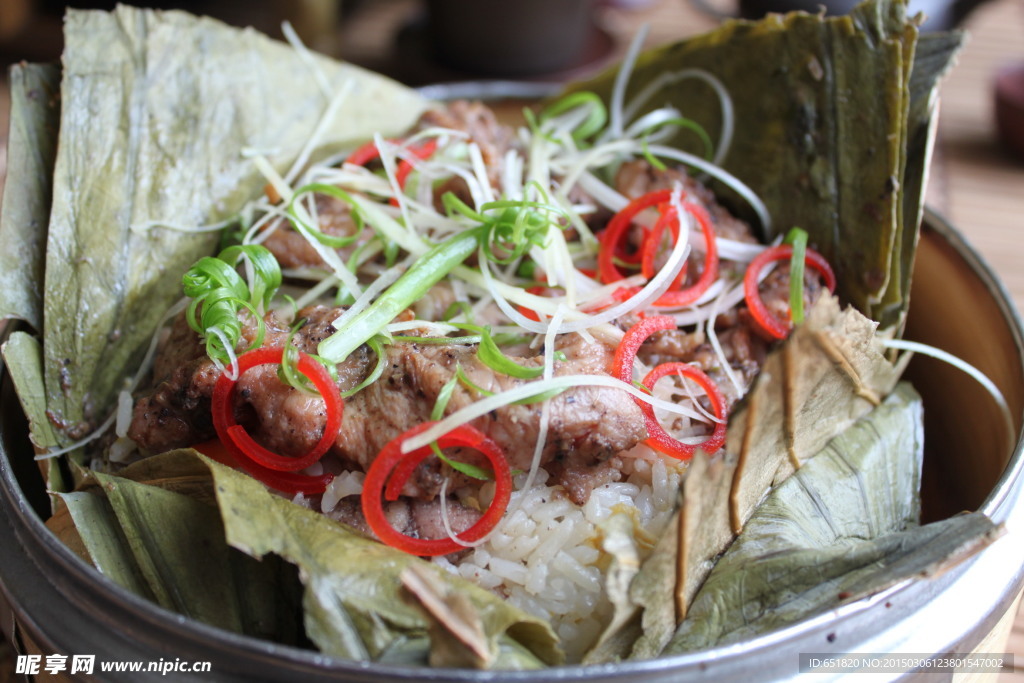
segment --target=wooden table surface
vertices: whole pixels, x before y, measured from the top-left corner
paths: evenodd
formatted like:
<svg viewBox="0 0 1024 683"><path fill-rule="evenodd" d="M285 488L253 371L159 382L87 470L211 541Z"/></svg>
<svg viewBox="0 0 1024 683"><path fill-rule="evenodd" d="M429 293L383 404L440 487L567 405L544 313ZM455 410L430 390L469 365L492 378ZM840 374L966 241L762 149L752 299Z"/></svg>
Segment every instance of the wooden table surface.
<svg viewBox="0 0 1024 683"><path fill-rule="evenodd" d="M1019 310L1024 310L1024 215L1024 159L1013 158L999 142L993 122L992 83L995 70L1003 64L1024 60L1024 3L1019 0L990 0L970 16L964 26L971 37L957 64L943 85L937 145L927 203L963 232L1003 280ZM600 25L612 39L610 59L621 52L626 42L644 22L650 24L649 44L659 44L714 27L715 20L681 0L656 0L637 10L604 8ZM330 45L342 56L374 66L387 67L394 32L415 9L414 0L395 0L360 5L362 13L330 39ZM5 171L8 95L0 79L0 187ZM1007 648L1024 664L1024 611L1017 615ZM1024 681L1024 667L1020 673L1001 675L1003 683Z"/></svg>

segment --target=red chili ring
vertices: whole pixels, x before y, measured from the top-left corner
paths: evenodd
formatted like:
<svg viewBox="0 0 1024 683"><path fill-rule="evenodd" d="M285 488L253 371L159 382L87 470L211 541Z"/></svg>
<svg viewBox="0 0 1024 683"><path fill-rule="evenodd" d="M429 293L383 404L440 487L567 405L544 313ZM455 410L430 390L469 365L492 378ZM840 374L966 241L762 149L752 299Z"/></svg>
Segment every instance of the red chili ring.
<svg viewBox="0 0 1024 683"><path fill-rule="evenodd" d="M703 270L697 281L690 287L686 289L666 292L653 303L654 306L667 307L678 307L687 306L696 302L710 287L718 276L718 268L719 264L716 240L716 236L711 219L707 212L702 206L689 202L684 202L683 207L695 218L703 233L706 243L705 261ZM672 287L678 286L673 283Z"/></svg>
<svg viewBox="0 0 1024 683"><path fill-rule="evenodd" d="M614 215L601 235L601 248L598 253L598 271L603 282L607 284L624 278L614 264L615 252L619 242L637 214L646 209L669 202L671 198L671 190L661 190L648 193L632 201L624 208Z"/></svg>
<svg viewBox="0 0 1024 683"><path fill-rule="evenodd" d="M347 163L362 166L379 157L380 153L374 141L370 141L353 151L345 161ZM438 143L436 139L429 139L421 144L415 145L408 148L413 155L420 159L427 159L437 151ZM399 187L404 189L408 177L413 169L412 163L405 159L401 159L395 172L395 178ZM392 206L398 206L397 197L392 197L389 201ZM400 143L396 140L388 140L396 145Z"/></svg>
<svg viewBox="0 0 1024 683"><path fill-rule="evenodd" d="M214 460L230 467L240 467L262 483L276 490L293 495L299 493L306 495L315 495L324 493L335 476L327 473L318 476L304 475L294 473L274 471L263 467L250 460L237 457L220 439L215 438L192 446L193 449Z"/></svg>
<svg viewBox="0 0 1024 683"><path fill-rule="evenodd" d="M624 335L614 354L612 363L611 374L624 382L632 384L633 370L633 363L639 349L646 339L654 332L671 329L676 329L677 325L672 317L666 316L652 316L642 320L631 327ZM643 403L638 398L638 403Z"/></svg>
<svg viewBox="0 0 1024 683"><path fill-rule="evenodd" d="M659 217L653 228L645 237L640 249L641 257L641 274L649 280L655 275L654 262L666 227L671 229L673 244L679 239L680 231L680 226L678 218L678 213L674 207L668 207ZM685 278L687 267L685 261L683 266L669 287L670 289L681 286Z"/></svg>
<svg viewBox="0 0 1024 683"><path fill-rule="evenodd" d="M517 310L526 318L540 323L539 313L523 305L517 305ZM538 295L544 294L548 288L544 285L538 285L524 289L528 293Z"/></svg>
<svg viewBox="0 0 1024 683"><path fill-rule="evenodd" d="M362 166L379 157L379 153L375 141L371 140L355 150L345 159L344 163ZM391 142L397 142L392 139Z"/></svg>
<svg viewBox="0 0 1024 683"><path fill-rule="evenodd" d="M438 145L437 139L431 138L421 144L411 147L410 152L418 158L426 160L436 152ZM402 159L396 171L396 180L400 187L404 187L407 179L413 168L412 164L408 160Z"/></svg>
<svg viewBox="0 0 1024 683"><path fill-rule="evenodd" d="M606 229L596 235L597 240L601 249L605 248L607 242L614 236L616 243L611 243L608 247L612 250L611 254L612 264L616 260L632 266L640 264L642 259L642 254L640 250L636 250L631 253L627 253L624 249L620 249L617 243L622 239L625 233L624 230L616 230L615 233L611 233ZM644 226L640 226L643 233L641 244L645 242L649 236L650 230ZM614 273L617 279L621 279L622 276L617 269L605 272L608 274Z"/></svg>
<svg viewBox="0 0 1024 683"><path fill-rule="evenodd" d="M689 460L698 447L710 456L724 445L726 434L726 423L725 400L715 382L696 366L680 362L670 362L658 365L649 372L642 383L652 391L657 381L668 375L677 374L694 380L706 393L718 420L711 435L704 441L698 444L686 444L672 437L660 424L655 416L653 406L645 402L640 402L648 432L648 439L644 442L652 448L667 455L683 460Z"/></svg>
<svg viewBox="0 0 1024 683"><path fill-rule="evenodd" d="M419 556L438 556L462 550L466 547L450 538L430 539L415 538L402 533L391 526L383 510L382 495L389 500L396 499L401 488L417 465L434 451L427 445L406 454L401 451L402 444L410 437L420 433L435 423L427 422L411 429L389 442L372 462L363 484L362 509L368 524L381 541L405 552ZM436 440L440 448L459 446L473 448L485 456L493 467L496 486L494 498L481 518L468 529L456 536L461 540L469 544L484 537L499 523L507 508L512 490L512 480L510 468L499 446L480 431L468 425L462 425ZM400 475L396 484L389 483L389 475Z"/></svg>
<svg viewBox="0 0 1024 683"><path fill-rule="evenodd" d="M223 373L215 385L212 397L212 416L215 429L221 440L243 464L247 461L268 469L281 472L296 472L307 467L320 460L334 442L340 429L344 404L336 385L324 366L307 354L300 351L297 366L298 371L310 380L319 391L325 402L327 418L323 434L315 447L305 455L297 458L282 456L272 452L255 442L242 426L235 422L233 405L237 382ZM280 364L283 359L284 349L263 347L242 354L237 360L237 376L254 367L267 364Z"/></svg>
<svg viewBox="0 0 1024 683"><path fill-rule="evenodd" d="M751 261L744 276L744 297L753 318L764 332L775 339L784 339L788 334L791 326L789 321L781 321L771 313L760 296L758 276L765 266L775 261L792 259L792 246L783 244L767 248ZM836 276L825 258L817 252L808 248L805 257L805 263L820 274L824 278L827 288L833 293L836 288Z"/></svg>

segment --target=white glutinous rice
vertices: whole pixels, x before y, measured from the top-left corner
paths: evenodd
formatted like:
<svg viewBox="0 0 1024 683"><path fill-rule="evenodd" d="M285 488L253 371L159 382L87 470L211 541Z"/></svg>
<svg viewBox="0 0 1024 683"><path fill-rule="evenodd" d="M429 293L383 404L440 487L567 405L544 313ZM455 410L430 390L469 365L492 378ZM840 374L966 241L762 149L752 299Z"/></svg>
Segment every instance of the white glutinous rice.
<svg viewBox="0 0 1024 683"><path fill-rule="evenodd" d="M540 470L530 490L519 490L527 476L520 474L506 516L485 542L459 556L434 560L446 569L495 592L520 609L550 621L566 649L569 661L577 662L596 640L613 611L605 590L605 576L611 558L602 548L601 525L617 512L625 512L634 521L634 539L641 558L646 557L669 522L685 466L678 461L660 456L642 445L625 454L622 481L597 486L583 506L573 503L560 485L549 485L547 472Z"/></svg>

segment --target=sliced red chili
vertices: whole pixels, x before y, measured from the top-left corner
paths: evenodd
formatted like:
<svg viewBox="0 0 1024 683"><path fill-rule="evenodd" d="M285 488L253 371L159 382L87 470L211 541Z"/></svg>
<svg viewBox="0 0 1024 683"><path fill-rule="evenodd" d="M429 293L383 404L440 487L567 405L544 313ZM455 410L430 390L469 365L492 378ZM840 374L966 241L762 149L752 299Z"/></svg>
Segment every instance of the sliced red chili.
<svg viewBox="0 0 1024 683"><path fill-rule="evenodd" d="M351 164L359 166L364 166L371 161L379 157L379 153L375 141L371 140L358 148L354 151L345 159L345 163ZM393 140L389 142L397 142Z"/></svg>
<svg viewBox="0 0 1024 683"><path fill-rule="evenodd" d="M353 151L345 161L347 163L362 166L379 157L380 153L374 141L370 141ZM427 159L437 151L438 143L437 139L431 138L419 144L409 146L409 152L420 159ZM395 171L395 178L399 188L404 189L408 177L413 169L413 164L406 159L401 159ZM390 200L391 205L398 206L398 200L393 196ZM401 144L397 140L388 140L395 144Z"/></svg>
<svg viewBox="0 0 1024 683"><path fill-rule="evenodd" d="M218 438L191 446L192 448L214 460L230 467L239 467L264 484L276 490L293 495L299 493L306 495L315 495L324 493L334 477L332 474L327 473L317 476L275 471L262 467L248 459L236 457L228 447Z"/></svg>
<svg viewBox="0 0 1024 683"><path fill-rule="evenodd" d="M538 295L544 295L556 289L562 289L561 287L553 288L543 285L538 285L524 289L528 293ZM534 321L540 322L540 317L537 312L523 305L517 305L518 311L525 317Z"/></svg>
<svg viewBox="0 0 1024 683"><path fill-rule="evenodd" d="M681 290L675 290L677 284L673 284L653 305L663 307L681 307L693 304L707 291L717 278L719 262L717 250L716 235L710 217L705 209L700 205L690 202L683 202L682 207L695 218L704 235L706 246L704 266L700 276L692 286ZM660 232L656 238L652 236L652 240L661 241ZM654 232L658 232L657 224ZM681 274L686 273L684 268ZM660 230L663 234L664 227Z"/></svg>
<svg viewBox="0 0 1024 683"><path fill-rule="evenodd" d="M770 263L775 261L790 260L792 256L792 245L784 244L767 248L751 261L744 275L744 294L746 303L753 318L760 328L769 336L776 339L784 339L791 329L791 320L779 320L767 307L759 293L759 276L763 269ZM836 287L836 277L828 262L820 253L807 248L804 262L822 276L828 289L834 293Z"/></svg>
<svg viewBox="0 0 1024 683"><path fill-rule="evenodd" d="M674 241L679 239L680 228L677 210L668 204L671 197L671 190L661 190L649 193L635 200L612 218L603 234L603 238L598 257L599 272L603 282L608 283L622 279L623 275L614 265L615 258L621 258L610 245L617 244L640 211L656 206L661 214L652 229L647 230L639 252L642 275L649 279L654 276L654 260L666 229L671 229ZM685 263L665 293L651 305L658 307L681 307L693 304L708 290L717 277L719 264L715 231L709 215L701 205L686 201L680 205L695 218L704 235L707 246L705 253L704 268L698 280L689 288L677 290L684 280L687 267ZM628 299L639 291L639 286L618 289L613 296L620 301Z"/></svg>
<svg viewBox="0 0 1024 683"><path fill-rule="evenodd" d="M643 380L642 384L652 391L657 381L668 375L679 375L695 381L704 391L708 397L717 420L711 435L700 444L687 444L671 436L659 423L650 404L638 401L645 416L648 438L645 443L657 451L682 460L689 460L695 451L699 448L709 455L715 453L724 443L726 435L726 414L725 401L716 383L697 367L688 363L676 362L662 363L652 369Z"/></svg>
<svg viewBox="0 0 1024 683"><path fill-rule="evenodd" d="M428 445L407 453L402 453L402 444L409 438L424 431L435 423L427 422L411 429L389 442L380 452L367 471L362 494L362 509L368 524L381 541L402 551L419 556L443 555L462 550L465 546L451 538L425 539L411 537L395 529L388 520L383 509L382 499L395 500L411 474L422 461L434 452ZM507 509L512 490L511 471L502 451L496 443L474 427L464 425L454 429L437 440L439 448L466 447L474 449L486 457L493 468L496 486L493 499L479 520L456 537L465 543L472 543L485 537L499 522Z"/></svg>
<svg viewBox="0 0 1024 683"><path fill-rule="evenodd" d="M632 384L634 360L640 347L654 332L671 329L676 329L677 325L672 317L666 316L652 316L644 319L632 326L624 335L614 354L612 363L611 374L624 382ZM643 402L636 398L639 404Z"/></svg>
<svg viewBox="0 0 1024 683"><path fill-rule="evenodd" d="M689 459L698 446L710 454L718 450L724 442L725 430L725 402L717 385L698 368L687 363L664 363L650 371L642 383L650 390L658 380L670 374L681 374L694 380L704 389L719 420L711 436L702 443L694 446L680 442L672 437L660 426L650 404L638 398L633 397L643 413L648 434L647 444L658 451L683 460ZM614 354L610 373L622 381L632 384L634 360L640 347L655 332L677 328L675 320L668 316L653 316L644 319L632 326L625 334Z"/></svg>
<svg viewBox="0 0 1024 683"><path fill-rule="evenodd" d="M420 159L427 159L436 152L438 145L437 139L431 138L421 144L410 147L410 152ZM407 179L413 169L413 165L408 160L402 159L396 171L396 180L400 187L404 188Z"/></svg>
<svg viewBox="0 0 1024 683"><path fill-rule="evenodd" d="M277 472L296 472L307 467L320 460L334 442L340 429L344 404L337 387L324 366L307 354L299 351L298 371L310 380L321 394L325 403L326 421L323 433L316 446L307 453L298 457L281 456L256 443L234 418L234 397L238 383L223 373L214 387L211 405L214 426L220 439L238 459L244 467L246 461ZM283 359L284 349L263 347L245 353L237 358L238 377L251 368L268 364L280 364Z"/></svg>
<svg viewBox="0 0 1024 683"><path fill-rule="evenodd" d="M646 235L640 250L641 256L641 274L648 280L655 276L655 261L666 227L671 231L673 244L679 239L680 229L678 213L674 207L669 207L665 212L661 214L651 231ZM681 286L686 274L686 263L682 268L671 285L670 289Z"/></svg>
<svg viewBox="0 0 1024 683"><path fill-rule="evenodd" d="M613 216L602 233L600 238L601 244L598 254L598 271L602 280L606 284L620 280L624 277L615 265L615 259L633 258L635 263L639 263L642 255L639 251L631 257L617 253L619 244L632 224L634 218L641 212L647 209L661 205L667 205L671 198L671 190L660 190L648 193L631 201L628 205Z"/></svg>

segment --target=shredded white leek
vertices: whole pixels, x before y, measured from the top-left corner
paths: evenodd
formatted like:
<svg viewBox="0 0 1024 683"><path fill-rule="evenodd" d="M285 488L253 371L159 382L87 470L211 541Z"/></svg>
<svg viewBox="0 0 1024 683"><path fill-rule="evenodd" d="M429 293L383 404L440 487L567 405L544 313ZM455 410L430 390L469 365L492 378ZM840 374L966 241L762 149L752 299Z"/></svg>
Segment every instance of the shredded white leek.
<svg viewBox="0 0 1024 683"><path fill-rule="evenodd" d="M282 34L295 51L300 60L308 67L314 79L317 83L325 97L330 97L332 92L329 82L322 68L317 64L316 59L302 41L290 22L284 21L282 24Z"/></svg>
<svg viewBox="0 0 1024 683"><path fill-rule="evenodd" d="M447 506L448 488L449 479L446 476L442 481L438 496L440 504L440 514L443 527L448 538L449 538L458 545L469 548L483 543L495 529L491 529L489 533L482 538L472 542L465 541L457 536L451 524Z"/></svg>
<svg viewBox="0 0 1024 683"><path fill-rule="evenodd" d="M309 137L284 178L286 183L293 183L308 162L311 154L329 128L334 124L337 113L343 103L353 89L353 83L351 79L346 79L334 95L330 97L328 104L312 135Z"/></svg>
<svg viewBox="0 0 1024 683"><path fill-rule="evenodd" d="M396 281L407 268L413 259L410 255L400 263L388 269L366 288L360 296L346 309L343 314L333 321L334 329L341 329L345 327L346 323L370 305L380 293Z"/></svg>
<svg viewBox="0 0 1024 683"><path fill-rule="evenodd" d="M486 397L452 413L419 434L404 440L401 450L404 454L429 444L456 428L490 412L521 400L526 399L551 391L587 386L621 389L658 409L671 413L699 419L699 413L684 405L679 405L658 399L630 384L609 376L593 375L563 375L547 380L539 380L525 383L501 393Z"/></svg>
<svg viewBox="0 0 1024 683"><path fill-rule="evenodd" d="M292 188L288 182L282 177L269 161L267 157L261 154L254 154L251 158L257 169L282 199L287 203L292 199L294 193Z"/></svg>
<svg viewBox="0 0 1024 683"><path fill-rule="evenodd" d="M624 102L626 89L637 59L649 32L649 25L643 25L634 37L630 44L619 68L614 82L610 106L608 134L614 138L620 137L623 133L625 122Z"/></svg>
<svg viewBox="0 0 1024 683"><path fill-rule="evenodd" d="M530 490L540 467L543 450L546 444L548 431L550 426L551 398L543 402L540 419L537 438L527 477L522 486L522 490ZM552 325L544 337L544 372L542 376L544 381L550 381L554 375L554 364L556 335L555 331L560 323L565 311L564 308L559 307L552 318Z"/></svg>
<svg viewBox="0 0 1024 683"><path fill-rule="evenodd" d="M307 289L305 293L294 301L297 309L302 309L316 301L327 291L337 286L340 283L336 276L330 275L322 278L314 286Z"/></svg>
<svg viewBox="0 0 1024 683"><path fill-rule="evenodd" d="M727 293L723 290L722 294L711 302L709 315L705 323L705 334L711 345L719 362L719 366L726 375L733 386L737 396L743 396L746 392L746 387L739 378L729 362L719 339L715 328L718 315L722 309L722 301Z"/></svg>
<svg viewBox="0 0 1024 683"><path fill-rule="evenodd" d="M677 72L668 72L660 74L649 82L634 98L626 110L624 117L628 120L636 116L639 109L643 106L656 94L668 86L690 78L702 80L714 89L720 101L722 123L720 135L713 159L714 164L720 164L728 152L730 148L735 125L735 118L734 109L731 97L721 81L708 72L701 69L685 69Z"/></svg>
<svg viewBox="0 0 1024 683"><path fill-rule="evenodd" d="M206 329L206 334L212 334L219 338L226 353L229 359L229 363L226 367L216 358L212 359L213 363L231 380L237 380L239 376L239 368L237 358L232 345L229 339L225 333L217 327L213 326Z"/></svg>
<svg viewBox="0 0 1024 683"><path fill-rule="evenodd" d="M649 149L652 154L679 161L699 169L724 183L740 195L751 207L756 213L765 233L770 232L772 223L769 211L762 201L755 192L739 179L719 166L706 161L699 157L673 148L660 145L650 145Z"/></svg>
<svg viewBox="0 0 1024 683"><path fill-rule="evenodd" d="M987 376L977 368L956 356L944 350L918 342L900 339L885 339L881 342L885 347L924 355L949 364L959 369L967 374L980 384L991 396L996 404L1004 424L1009 442L1007 450L1012 450L1015 441L1014 422L1008 403L998 386Z"/></svg>
<svg viewBox="0 0 1024 683"><path fill-rule="evenodd" d="M491 202L495 200L494 192L490 182L488 172L479 145L473 142L468 147L471 164L474 176L480 188L482 202L476 207L478 208L484 203Z"/></svg>

